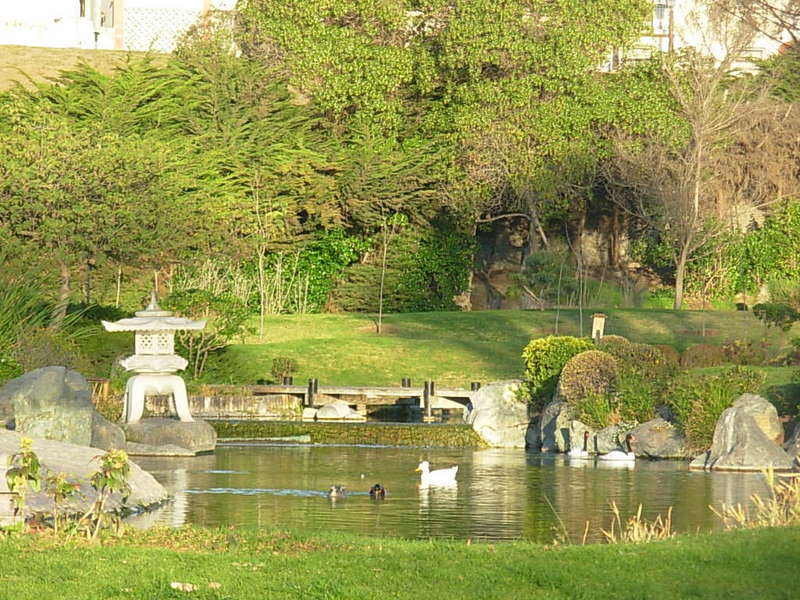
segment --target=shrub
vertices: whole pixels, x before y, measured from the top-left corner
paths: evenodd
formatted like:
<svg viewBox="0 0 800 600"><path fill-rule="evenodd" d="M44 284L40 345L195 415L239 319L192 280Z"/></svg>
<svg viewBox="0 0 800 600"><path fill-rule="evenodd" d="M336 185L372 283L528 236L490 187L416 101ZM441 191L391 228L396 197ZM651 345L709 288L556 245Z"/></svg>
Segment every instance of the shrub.
<svg viewBox="0 0 800 600"><path fill-rule="evenodd" d="M685 373L675 380L671 389L668 402L691 448L696 451L705 451L710 447L717 421L724 410L730 406L737 397L744 393L753 393L758 391L765 378L763 373L741 367L736 365L716 375Z"/></svg>
<svg viewBox="0 0 800 600"><path fill-rule="evenodd" d="M601 350L610 354L617 356L620 351L621 353L623 348L631 343L627 338L617 335L606 335L598 342L596 346L598 350Z"/></svg>
<svg viewBox="0 0 800 600"><path fill-rule="evenodd" d="M275 381L280 383L284 377L290 376L297 371L298 367L297 361L289 357L277 357L272 360L271 373Z"/></svg>
<svg viewBox="0 0 800 600"><path fill-rule="evenodd" d="M666 344L657 344L652 346L658 349L662 353L663 359L665 364L672 367L678 366L680 363L680 353L674 346Z"/></svg>
<svg viewBox="0 0 800 600"><path fill-rule="evenodd" d="M24 372L38 368L53 365L61 366L84 373L88 372L89 362L82 354L78 346L73 339L59 331L46 327L38 327L26 331L19 336L13 351L13 356Z"/></svg>
<svg viewBox="0 0 800 600"><path fill-rule="evenodd" d="M590 392L574 404L578 420L587 425L595 429L601 429L611 424L620 420L615 400L610 394L605 394Z"/></svg>
<svg viewBox="0 0 800 600"><path fill-rule="evenodd" d="M611 392L617 373L617 361L610 354L597 350L587 350L576 355L567 361L562 370L559 380L560 391L563 397L569 404L573 405L590 394L604 395Z"/></svg>
<svg viewBox="0 0 800 600"><path fill-rule="evenodd" d="M766 344L762 342L755 344L753 342L745 340L732 340L722 343L722 350L727 362L739 365L764 365L767 361L767 349Z"/></svg>
<svg viewBox="0 0 800 600"><path fill-rule="evenodd" d="M664 392L668 382L663 378L657 377L643 377L636 373L624 370L618 373L616 384L616 397L619 415L622 420L629 423L642 423L656 417L656 407L663 402Z"/></svg>
<svg viewBox="0 0 800 600"><path fill-rule="evenodd" d="M681 366L688 368L695 368L717 366L721 365L725 363L725 356L721 347L713 344L697 344L686 348L681 356Z"/></svg>
<svg viewBox="0 0 800 600"><path fill-rule="evenodd" d="M763 303L754 305L751 312L768 327L777 327L784 331L788 331L794 323L800 319L800 313L790 306L785 304L777 303Z"/></svg>
<svg viewBox="0 0 800 600"><path fill-rule="evenodd" d="M552 398L561 371L569 359L579 353L593 348L592 342L588 339L569 336L548 336L532 340L524 349L522 355L525 365L525 378L530 391L531 401L534 406L540 408Z"/></svg>

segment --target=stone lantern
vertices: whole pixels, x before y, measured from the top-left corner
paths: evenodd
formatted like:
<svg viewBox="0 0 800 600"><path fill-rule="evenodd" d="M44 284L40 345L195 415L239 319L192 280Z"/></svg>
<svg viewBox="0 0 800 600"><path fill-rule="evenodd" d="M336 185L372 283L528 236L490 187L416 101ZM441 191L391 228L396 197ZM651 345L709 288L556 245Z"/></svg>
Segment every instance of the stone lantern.
<svg viewBox="0 0 800 600"><path fill-rule="evenodd" d="M114 322L102 321L104 328L109 332L130 331L135 332L135 354L120 362L126 370L136 373L127 381L124 406L123 421L128 424L139 422L143 414L145 394L169 394L173 396L176 411L180 420L186 422L193 421L188 405L188 398L185 383L175 372L187 367L188 361L174 353L174 335L177 330L199 330L205 328L205 321L196 321L174 316L172 312L163 310L158 306L155 292L152 292L150 303L145 310L136 312L134 318L126 318Z"/></svg>

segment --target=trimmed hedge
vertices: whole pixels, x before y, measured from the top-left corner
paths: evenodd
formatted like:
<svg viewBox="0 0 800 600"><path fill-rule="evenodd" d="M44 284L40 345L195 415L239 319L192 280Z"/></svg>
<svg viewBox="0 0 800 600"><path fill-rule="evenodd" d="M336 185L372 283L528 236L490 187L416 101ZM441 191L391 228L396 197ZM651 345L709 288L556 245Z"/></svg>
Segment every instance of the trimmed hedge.
<svg viewBox="0 0 800 600"><path fill-rule="evenodd" d="M240 439L256 439L310 435L310 443L325 444L362 444L425 447L457 447L478 448L487 446L471 426L463 424L439 424L433 425L407 424L290 422L270 421L207 421L214 427L220 440L235 438Z"/></svg>
<svg viewBox="0 0 800 600"><path fill-rule="evenodd" d="M593 342L587 338L578 338L571 336L548 336L531 340L521 354L525 364L525 379L530 391L532 404L540 409L552 399L561 371L566 363L574 356L580 353L594 348Z"/></svg>

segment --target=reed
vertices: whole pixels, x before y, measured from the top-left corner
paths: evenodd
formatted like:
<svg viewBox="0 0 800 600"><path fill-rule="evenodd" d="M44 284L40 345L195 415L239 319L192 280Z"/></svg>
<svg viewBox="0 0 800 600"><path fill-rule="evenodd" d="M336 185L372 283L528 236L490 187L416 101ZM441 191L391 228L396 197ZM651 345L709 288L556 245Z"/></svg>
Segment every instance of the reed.
<svg viewBox="0 0 800 600"><path fill-rule="evenodd" d="M613 516L609 530L601 529L607 543L615 544L626 543L641 543L664 540L674 537L675 533L672 528L672 507L668 508L666 516L658 515L652 520L648 520L642 517L642 505L640 504L636 513L623 522L619 509L614 501L611 505Z"/></svg>
<svg viewBox="0 0 800 600"><path fill-rule="evenodd" d="M724 504L718 509L710 506L711 510L721 519L726 529L792 526L800 525L800 473L782 474L776 474L772 468L761 470L765 478L768 490L768 498L763 498L757 494L751 495L751 507L744 507L739 503L732 505Z"/></svg>

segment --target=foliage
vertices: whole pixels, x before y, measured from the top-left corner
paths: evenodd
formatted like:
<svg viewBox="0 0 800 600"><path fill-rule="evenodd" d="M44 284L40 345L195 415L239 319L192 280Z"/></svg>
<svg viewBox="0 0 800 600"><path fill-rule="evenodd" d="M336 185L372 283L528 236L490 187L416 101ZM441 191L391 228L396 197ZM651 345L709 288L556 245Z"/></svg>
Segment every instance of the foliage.
<svg viewBox="0 0 800 600"><path fill-rule="evenodd" d="M710 447L715 427L722 412L731 405L742 393L757 393L764 380L765 374L735 365L715 375L689 373L685 373L677 377L669 391L668 402L691 448L697 451L705 451Z"/></svg>
<svg viewBox="0 0 800 600"><path fill-rule="evenodd" d="M574 356L582 352L593 348L592 342L588 339L569 336L548 336L531 340L524 349L522 355L525 367L525 379L531 395L531 403L540 408L550 401L555 391L559 376L565 364Z"/></svg>
<svg viewBox="0 0 800 600"><path fill-rule="evenodd" d="M743 340L738 339L726 341L722 345L722 350L728 363L740 365L762 365L767 363L767 348L764 342L756 342L749 340Z"/></svg>
<svg viewBox="0 0 800 600"><path fill-rule="evenodd" d="M61 517L59 510L60 504L79 490L80 485L74 482L69 481L64 473L49 473L45 479L45 491L51 496L53 505L53 527L54 531L58 532Z"/></svg>
<svg viewBox="0 0 800 600"><path fill-rule="evenodd" d="M783 331L788 331L796 321L800 320L800 313L792 307L784 304L776 303L762 303L754 305L751 312L768 327L776 326Z"/></svg>
<svg viewBox="0 0 800 600"><path fill-rule="evenodd" d="M543 308L548 304L566 302L578 289L578 283L575 278L574 269L566 255L552 251L534 251L526 258L519 273L513 275L513 284L528 295Z"/></svg>
<svg viewBox="0 0 800 600"><path fill-rule="evenodd" d="M662 354L665 365L672 367L674 367L680 364L680 353L673 345L665 344L654 344L653 347L657 348Z"/></svg>
<svg viewBox="0 0 800 600"><path fill-rule="evenodd" d="M702 343L704 344L695 344L686 348L681 355L681 367L690 368L708 367L721 365L726 362L726 357L722 347L716 344Z"/></svg>
<svg viewBox="0 0 800 600"><path fill-rule="evenodd" d="M206 290L192 289L175 291L162 301L164 306L187 318L207 321L203 330L189 330L176 333L176 342L180 348L179 353L184 355L191 365L193 377L198 379L202 374L211 353L222 350L232 340L249 332L246 322L249 316L249 311L244 303L228 293L215 294Z"/></svg>
<svg viewBox="0 0 800 600"><path fill-rule="evenodd" d="M29 329L19 335L18 339L13 352L13 356L24 372L38 368L53 365L63 366L84 373L88 372L89 362L82 352L81 348L74 338L67 335L63 332L48 328L39 327L33 329Z"/></svg>
<svg viewBox="0 0 800 600"><path fill-rule="evenodd" d="M616 398L613 394L605 393L596 393L591 391L573 403L577 419L583 423L597 430L601 429L619 420L619 413Z"/></svg>
<svg viewBox="0 0 800 600"><path fill-rule="evenodd" d="M297 371L298 365L295 359L288 357L277 357L272 360L271 373L275 381L280 383L284 378L290 376Z"/></svg>
<svg viewBox="0 0 800 600"><path fill-rule="evenodd" d="M587 350L574 356L567 361L562 370L559 379L559 391L567 403L575 405L589 394L599 395L610 394L613 390L617 374L617 362L611 354L597 350Z"/></svg>
<svg viewBox="0 0 800 600"><path fill-rule="evenodd" d="M121 495L123 505L130 494L131 490L128 480L131 468L126 451L117 449L108 451L99 457L100 467L90 478L91 485L98 493L93 507L84 515L83 520L88 520L91 524L91 529L86 533L95 539L101 527L110 520L115 520L118 528L120 523L119 518L115 519L105 511L106 504L112 494L117 493Z"/></svg>
<svg viewBox="0 0 800 600"><path fill-rule="evenodd" d="M26 496L28 488L37 493L41 488L40 462L32 447L32 438L22 437L20 441L20 450L9 457L8 468L6 472L6 479L9 490L15 494L14 499L15 514L22 514L24 519L24 512L26 504Z"/></svg>

